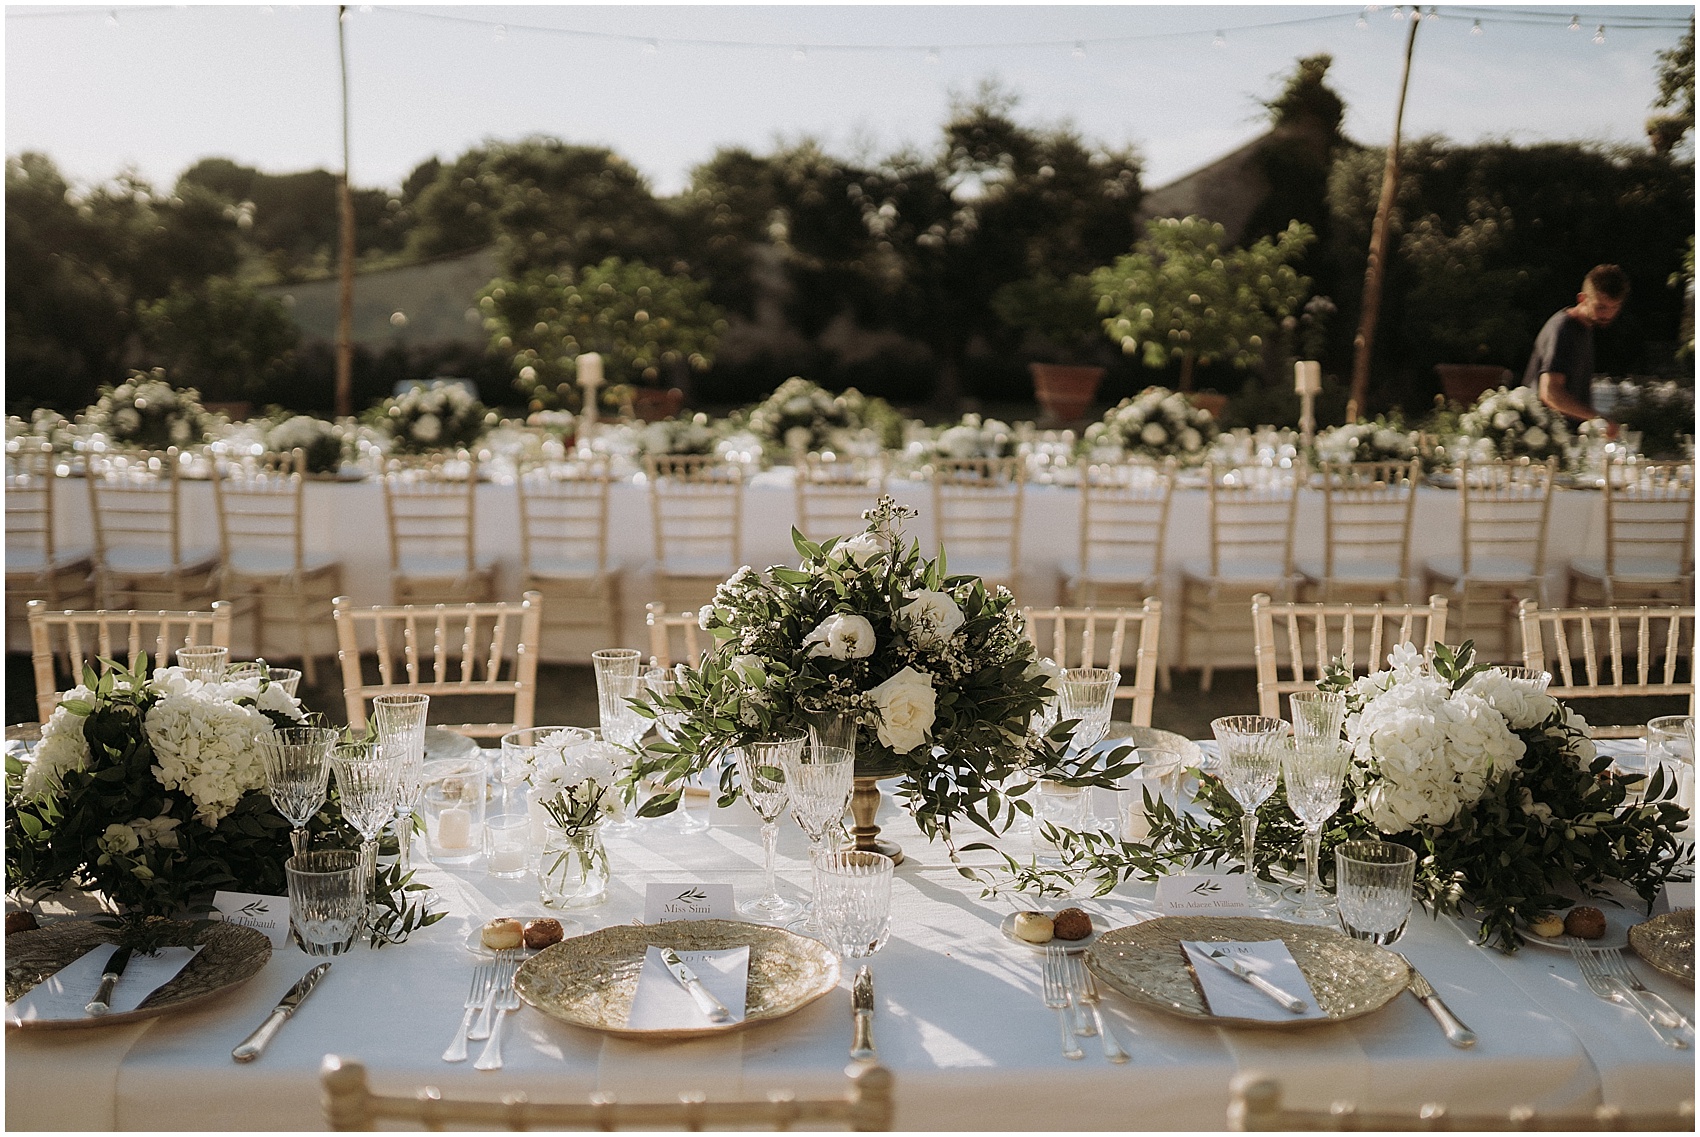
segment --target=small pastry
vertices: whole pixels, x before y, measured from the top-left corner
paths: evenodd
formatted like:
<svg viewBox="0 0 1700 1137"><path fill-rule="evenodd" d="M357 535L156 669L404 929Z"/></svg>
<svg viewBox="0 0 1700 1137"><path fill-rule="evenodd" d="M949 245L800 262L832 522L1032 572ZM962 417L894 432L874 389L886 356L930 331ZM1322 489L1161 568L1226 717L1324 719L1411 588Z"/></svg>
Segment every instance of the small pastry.
<svg viewBox="0 0 1700 1137"><path fill-rule="evenodd" d="M1052 918L1043 913L1035 911L1023 911L1016 914L1013 927L1014 934L1023 941L1038 944L1046 943L1053 939L1054 931Z"/></svg>
<svg viewBox="0 0 1700 1137"><path fill-rule="evenodd" d="M1089 915L1079 908L1071 907L1055 913L1052 918L1056 937L1063 940L1078 941L1092 934L1093 928Z"/></svg>
<svg viewBox="0 0 1700 1137"><path fill-rule="evenodd" d="M519 920L508 918L497 918L486 923L481 932L481 941L484 947L493 950L507 950L520 948L524 942L523 928Z"/></svg>
<svg viewBox="0 0 1700 1137"><path fill-rule="evenodd" d="M5 924L5 935L10 936L12 933L37 929L39 925L33 914L22 910L6 913Z"/></svg>
<svg viewBox="0 0 1700 1137"><path fill-rule="evenodd" d="M1528 922L1528 929L1532 934L1544 938L1555 938L1563 934L1565 930L1565 920L1555 913L1548 912L1541 914Z"/></svg>
<svg viewBox="0 0 1700 1137"><path fill-rule="evenodd" d="M1563 927L1566 934L1585 939L1602 939L1606 930L1606 923L1603 913L1597 908L1589 906L1579 906L1572 909L1564 918Z"/></svg>
<svg viewBox="0 0 1700 1137"><path fill-rule="evenodd" d="M560 942L564 935L562 926L558 920L551 918L538 918L525 923L523 931L524 946L530 949L540 949Z"/></svg>

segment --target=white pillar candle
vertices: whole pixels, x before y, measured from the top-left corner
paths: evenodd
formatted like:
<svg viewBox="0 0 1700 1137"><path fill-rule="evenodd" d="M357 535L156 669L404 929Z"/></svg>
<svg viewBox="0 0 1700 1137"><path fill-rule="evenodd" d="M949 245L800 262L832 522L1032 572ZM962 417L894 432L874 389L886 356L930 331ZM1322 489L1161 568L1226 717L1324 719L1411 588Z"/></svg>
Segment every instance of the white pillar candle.
<svg viewBox="0 0 1700 1137"><path fill-rule="evenodd" d="M492 851L488 859L488 871L492 873L517 873L525 870L527 857L524 850L516 848L499 848Z"/></svg>
<svg viewBox="0 0 1700 1137"><path fill-rule="evenodd" d="M1300 395L1309 394L1319 394L1321 390L1321 377L1320 362L1312 360L1299 360L1294 362L1295 378L1295 392Z"/></svg>
<svg viewBox="0 0 1700 1137"><path fill-rule="evenodd" d="M438 817L437 845L443 849L465 849L471 846L471 813L461 807L451 807L442 810Z"/></svg>
<svg viewBox="0 0 1700 1137"><path fill-rule="evenodd" d="M1143 797L1135 790L1136 799L1125 802L1123 813L1123 840L1145 842L1150 834L1150 820L1145 808Z"/></svg>
<svg viewBox="0 0 1700 1137"><path fill-rule="evenodd" d="M577 356L577 376L579 384L590 391L604 382L603 362L599 353L589 352Z"/></svg>

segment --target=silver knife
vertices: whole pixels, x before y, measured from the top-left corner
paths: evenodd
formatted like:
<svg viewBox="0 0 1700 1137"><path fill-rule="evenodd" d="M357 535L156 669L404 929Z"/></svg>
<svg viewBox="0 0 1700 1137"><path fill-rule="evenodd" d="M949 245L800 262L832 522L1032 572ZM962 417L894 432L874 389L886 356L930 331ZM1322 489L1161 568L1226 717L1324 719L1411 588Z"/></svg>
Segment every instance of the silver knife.
<svg viewBox="0 0 1700 1137"><path fill-rule="evenodd" d="M259 1057L275 1035L312 991L331 966L329 961L312 967L283 997L261 1025L231 1052L236 1062L249 1062Z"/></svg>
<svg viewBox="0 0 1700 1137"><path fill-rule="evenodd" d="M728 1008L706 988L692 969L684 963L675 950L669 947L660 947L659 953L668 971L684 987L711 1022L719 1023L727 1021L731 1014Z"/></svg>
<svg viewBox="0 0 1700 1137"><path fill-rule="evenodd" d="M857 970L852 987L852 1002L854 1025L854 1033L850 1056L854 1060L874 1060L876 1055L872 1032L874 1009L873 981L869 967L864 965Z"/></svg>
<svg viewBox="0 0 1700 1137"><path fill-rule="evenodd" d="M1268 996L1289 1012L1304 1013L1309 1009L1309 1004L1268 981L1244 964L1218 948L1205 950L1203 954L1212 961Z"/></svg>
<svg viewBox="0 0 1700 1137"><path fill-rule="evenodd" d="M1401 953L1397 953L1406 963L1410 972L1409 990L1437 1021L1449 1043L1456 1047L1466 1049L1474 1046L1477 1040L1476 1034L1454 1015L1438 995L1432 986Z"/></svg>
<svg viewBox="0 0 1700 1137"><path fill-rule="evenodd" d="M124 946L114 950L104 968L100 984L94 997L85 1007L85 1011L88 1015L98 1017L109 1013L111 1000L117 984L132 955L132 948Z"/></svg>

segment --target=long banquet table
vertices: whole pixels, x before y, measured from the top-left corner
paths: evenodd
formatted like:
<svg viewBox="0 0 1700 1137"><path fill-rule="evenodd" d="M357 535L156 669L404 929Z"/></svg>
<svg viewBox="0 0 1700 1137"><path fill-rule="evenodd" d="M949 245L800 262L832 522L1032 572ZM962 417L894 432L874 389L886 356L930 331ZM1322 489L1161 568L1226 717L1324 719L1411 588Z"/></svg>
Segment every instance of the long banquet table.
<svg viewBox="0 0 1700 1137"><path fill-rule="evenodd" d="M1054 1013L1040 1004L1038 955L1001 938L997 926L1013 902L986 899L888 801L879 821L909 854L895 875L892 940L870 960L876 983L875 1035L880 1061L895 1074L896 1129L1222 1129L1232 1075L1256 1068L1280 1078L1291 1100L1320 1106L1344 1098L1399 1110L1441 1100L1454 1110L1585 1109L1605 1103L1633 1111L1670 1110L1694 1097L1694 1051L1669 1049L1631 1012L1590 995L1566 953L1530 947L1511 957L1476 947L1452 921L1415 914L1399 947L1481 1039L1473 1050L1454 1050L1416 1000L1404 994L1363 1019L1291 1030L1221 1029L1149 1012L1106 990L1104 1008L1132 1061L1111 1066L1089 1038L1084 1061L1062 1058ZM294 947L279 949L254 980L211 1003L133 1025L70 1031L7 1032L7 1128L196 1130L320 1128L317 1069L327 1052L360 1059L380 1092L408 1092L430 1083L446 1094L497 1099L516 1090L545 1101L609 1090L624 1098L665 1099L690 1088L716 1096L758 1096L772 1087L817 1094L841 1090L850 1039L849 985L855 961L847 961L840 988L789 1018L706 1041L648 1044L614 1039L554 1021L526 1006L510 1016L503 1071L488 1073L439 1061L458 1021L473 960L465 941L488 917L540 913L534 883L491 879L477 865L423 871L450 914L403 945L346 954L258 1062L237 1066L228 1054L311 963ZM716 815L708 832L681 836L666 818L609 843L615 877L608 902L581 914L588 928L639 919L645 883L732 882L741 897L760 887L761 846L755 817L740 804ZM1102 925L1131 923L1152 908L1153 886L1133 884L1100 901L1081 901ZM806 893L806 850L799 831L787 824L780 839L781 891ZM1646 982L1692 1018L1694 990L1630 958Z"/></svg>
<svg viewBox="0 0 1700 1137"><path fill-rule="evenodd" d="M344 590L359 604L391 604L389 552L382 491L378 482L312 482L306 487L305 538L308 553L332 553L342 560ZM1022 603L1045 607L1059 602L1060 566L1079 558L1080 497L1072 485L1028 484L1021 518L1020 573L1013 589ZM639 478L614 483L610 503L610 564L623 572L621 615L625 646L647 648L643 606L659 594L652 584L655 553L648 486ZM789 534L797 519L792 469L780 467L755 474L747 483L742 529L742 560L757 567L796 561ZM1178 659L1180 579L1182 563L1209 555L1207 492L1200 486L1183 486L1176 489L1166 536L1162 598L1172 616L1164 625L1164 659L1182 667L1193 663ZM1561 602L1564 571L1571 558L1603 555L1603 505L1598 491L1561 489L1554 492L1548 546L1547 592L1552 603ZM496 560L499 597L518 599L520 592L520 522L517 491L512 482L492 481L478 486L475 519L478 556ZM1418 489L1411 553L1413 578L1419 576L1422 559L1459 552L1458 492L1425 486ZM186 481L183 502L184 545L218 547L218 524L210 483ZM73 482L56 495L57 542L64 548L93 544L88 494ZM920 511L908 530L928 551L936 546L930 486L924 481L892 479L886 492ZM1297 555L1314 554L1323 539L1323 504L1320 490L1301 491L1294 545ZM546 640L543 659L583 659L603 642ZM334 651L330 629L325 628L321 650ZM237 630L239 652L248 633L245 620ZM1420 580L1412 579L1410 600L1419 601ZM1248 616L1246 666L1250 663Z"/></svg>

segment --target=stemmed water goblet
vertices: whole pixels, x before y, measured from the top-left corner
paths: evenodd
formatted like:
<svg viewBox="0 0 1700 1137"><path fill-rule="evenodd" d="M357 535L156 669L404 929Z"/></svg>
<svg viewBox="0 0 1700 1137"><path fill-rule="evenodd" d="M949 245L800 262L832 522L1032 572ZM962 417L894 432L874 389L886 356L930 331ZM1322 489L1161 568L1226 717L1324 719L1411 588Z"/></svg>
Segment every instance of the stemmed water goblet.
<svg viewBox="0 0 1700 1137"><path fill-rule="evenodd" d="M1263 716L1230 716L1213 720L1211 726L1220 750L1221 775L1224 786L1242 809L1242 833L1247 882L1247 904L1253 907L1267 907L1274 903L1275 897L1258 883L1254 855L1258 808L1272 795L1280 772L1279 754L1271 743L1286 734L1289 725L1281 720Z"/></svg>
<svg viewBox="0 0 1700 1137"><path fill-rule="evenodd" d="M809 841L811 874L818 895L818 868L821 855L835 851L835 841L853 789L855 756L852 750L840 747L812 744L801 749L795 757L784 757L784 771L790 808L793 816ZM821 930L818 905L810 903L807 918L791 925L792 930L816 932Z"/></svg>
<svg viewBox="0 0 1700 1137"><path fill-rule="evenodd" d="M601 739L623 752L619 762L623 770L630 767L630 752L648 730L650 722L633 709L632 702L642 691L641 653L634 649L600 649L591 654L597 687ZM639 827L636 818L624 815L603 824L605 834L630 833Z"/></svg>
<svg viewBox="0 0 1700 1137"><path fill-rule="evenodd" d="M800 755L810 739L805 732L747 743L733 751L743 792L762 820L765 889L762 896L738 905L738 912L759 920L777 921L796 916L801 910L801 904L778 895L775 882L775 861L779 816L787 805L789 788L786 778L786 765Z"/></svg>
<svg viewBox="0 0 1700 1137"><path fill-rule="evenodd" d="M362 837L361 851L369 882L376 869L377 838L394 816L398 791L395 764L384 755L380 743L344 742L334 747L329 760L334 775L343 816Z"/></svg>
<svg viewBox="0 0 1700 1137"><path fill-rule="evenodd" d="M323 727L290 727L276 729L256 740L265 773L268 796L279 813L291 823L292 852L298 854L307 851L309 837L304 828L325 801L330 773L329 758L338 738L337 729Z"/></svg>
<svg viewBox="0 0 1700 1137"><path fill-rule="evenodd" d="M1279 753L1288 804L1303 826L1307 876L1302 895L1289 918L1303 923L1333 923L1336 915L1319 885L1319 863L1322 828L1340 807L1344 780L1350 765L1351 749L1347 744L1335 740L1289 739L1278 737L1271 747Z"/></svg>
<svg viewBox="0 0 1700 1137"><path fill-rule="evenodd" d="M1103 740L1107 732L1116 691L1121 679L1119 672L1110 669L1084 667L1065 669L1062 676L1060 694L1057 700L1059 718L1076 721L1071 731L1071 747L1078 753L1084 753ZM1094 829L1101 827L1093 808L1094 791L1087 788L1084 792L1085 815L1081 824Z"/></svg>
<svg viewBox="0 0 1700 1137"><path fill-rule="evenodd" d="M395 766L396 794L394 818L400 863L404 872L409 869L413 817L424 791L424 736L429 703L429 695L415 693L378 694L372 701L383 756Z"/></svg>
<svg viewBox="0 0 1700 1137"><path fill-rule="evenodd" d="M223 680L227 668L229 648L209 645L189 645L175 650L176 665L187 673L189 678L206 682L219 682Z"/></svg>
<svg viewBox="0 0 1700 1137"><path fill-rule="evenodd" d="M1330 743L1340 740L1346 714L1346 702L1344 694L1338 692L1300 691L1289 694L1293 736L1297 742L1312 740Z"/></svg>

